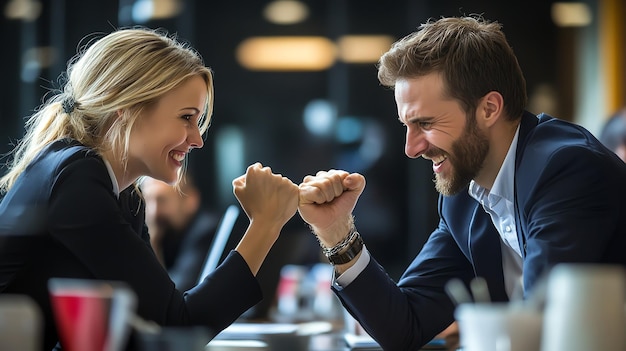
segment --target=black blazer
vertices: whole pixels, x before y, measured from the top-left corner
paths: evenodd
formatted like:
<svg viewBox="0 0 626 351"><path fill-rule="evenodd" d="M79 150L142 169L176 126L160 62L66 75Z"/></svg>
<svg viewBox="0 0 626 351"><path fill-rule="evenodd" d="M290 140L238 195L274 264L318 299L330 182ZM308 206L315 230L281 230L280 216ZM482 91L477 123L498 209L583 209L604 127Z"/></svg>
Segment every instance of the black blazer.
<svg viewBox="0 0 626 351"><path fill-rule="evenodd" d="M58 340L48 295L47 283L50 278L59 277L121 281L127 283L138 296L137 314L143 318L165 326L191 325L208 327L213 335L225 328L249 308L261 300L262 294L258 283L241 256L234 250L219 268L201 284L183 293L177 290L151 249L145 224L143 203L131 187L121 192L118 200L114 193L112 183L103 159L93 151L72 140L65 139L51 143L32 161L0 203L0 293L24 294L33 298L41 307L45 321L44 350L51 350Z"/></svg>
<svg viewBox="0 0 626 351"><path fill-rule="evenodd" d="M514 189L517 234L523 258L523 276L525 293L533 288L542 275L557 263L564 262L599 263L626 265L626 164L582 127L545 115L535 116L527 112L522 119L516 152ZM459 278L468 283L474 276L483 276L488 282L491 297L499 302L508 300L505 290L502 267L500 237L489 216L478 202L471 198L466 189L455 196L440 196L439 203L440 222L420 252L407 269L397 284L389 278L373 257L369 264L354 281L341 291L335 290L346 307L385 350L416 350L454 321L454 305L444 290L445 284L452 278Z"/></svg>

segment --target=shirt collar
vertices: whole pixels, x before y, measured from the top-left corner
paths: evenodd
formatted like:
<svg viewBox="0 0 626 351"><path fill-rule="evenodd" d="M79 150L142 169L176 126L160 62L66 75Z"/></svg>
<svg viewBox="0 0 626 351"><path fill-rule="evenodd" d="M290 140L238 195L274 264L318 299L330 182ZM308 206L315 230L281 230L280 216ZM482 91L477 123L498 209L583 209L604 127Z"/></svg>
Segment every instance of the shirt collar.
<svg viewBox="0 0 626 351"><path fill-rule="evenodd" d="M112 182L114 195L115 194L119 199L119 186L116 177L110 164L107 160L103 158L103 160L106 166L107 170Z"/></svg>

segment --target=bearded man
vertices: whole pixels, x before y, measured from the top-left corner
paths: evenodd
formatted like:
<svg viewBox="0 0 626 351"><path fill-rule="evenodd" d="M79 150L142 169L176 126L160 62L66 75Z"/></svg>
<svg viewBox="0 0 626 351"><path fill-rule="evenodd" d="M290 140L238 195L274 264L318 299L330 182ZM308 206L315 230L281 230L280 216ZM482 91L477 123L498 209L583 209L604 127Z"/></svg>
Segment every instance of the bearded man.
<svg viewBox="0 0 626 351"><path fill-rule="evenodd" d="M581 126L543 114L535 115L525 110L527 102L525 81L517 60L498 23L475 17L441 18L424 24L418 30L395 43L379 60L378 77L383 85L393 88L400 122L406 127L405 153L410 158L423 158L431 161L439 197L439 224L398 282L393 281L370 254L355 226L352 212L365 186L365 177L341 170L321 171L304 179L300 186L299 214L312 229L335 270L332 287L346 309L385 350L417 350L453 323L455 306L445 290L446 283L457 278L468 285L477 276L487 282L489 294L494 301L506 301L519 292L527 296L546 272L559 263L590 263L626 265L626 165Z"/></svg>

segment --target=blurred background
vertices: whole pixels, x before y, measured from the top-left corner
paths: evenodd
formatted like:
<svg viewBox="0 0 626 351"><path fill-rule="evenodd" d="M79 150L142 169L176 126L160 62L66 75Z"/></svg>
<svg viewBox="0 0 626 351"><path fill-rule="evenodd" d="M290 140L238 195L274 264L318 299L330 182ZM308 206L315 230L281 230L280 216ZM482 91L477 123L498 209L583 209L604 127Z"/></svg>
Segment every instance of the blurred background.
<svg viewBox="0 0 626 351"><path fill-rule="evenodd" d="M404 129L398 121L392 92L380 86L376 77L376 60L391 44L430 18L476 14L501 23L527 78L530 112L546 112L583 125L596 134L608 116L626 104L625 0L586 0L574 2L527 0L298 0L1 0L0 153L6 154L23 134L24 118L30 115L50 91L58 88L58 77L88 34L110 32L116 28L138 25L164 29L197 48L215 74L215 97L213 122L203 149L192 152L188 169L194 173L206 207L219 211L235 201L230 180L244 172L248 164L259 161L296 182L320 169L339 168L366 175L368 185L356 209L356 222L372 254L397 278L436 225L436 195L433 188L431 164L425 160L408 160L403 153ZM306 240L314 240L297 215L284 235L308 235ZM5 171L3 158L0 173Z"/></svg>

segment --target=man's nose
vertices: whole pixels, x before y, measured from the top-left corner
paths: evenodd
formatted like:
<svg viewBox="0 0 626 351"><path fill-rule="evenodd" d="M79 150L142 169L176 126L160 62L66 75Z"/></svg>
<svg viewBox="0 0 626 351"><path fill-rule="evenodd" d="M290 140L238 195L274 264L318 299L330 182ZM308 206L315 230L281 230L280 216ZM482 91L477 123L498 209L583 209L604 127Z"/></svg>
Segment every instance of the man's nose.
<svg viewBox="0 0 626 351"><path fill-rule="evenodd" d="M409 158L417 158L421 156L428 148L428 141L426 140L426 136L420 129L416 128L414 129L408 128L406 132L405 153Z"/></svg>

